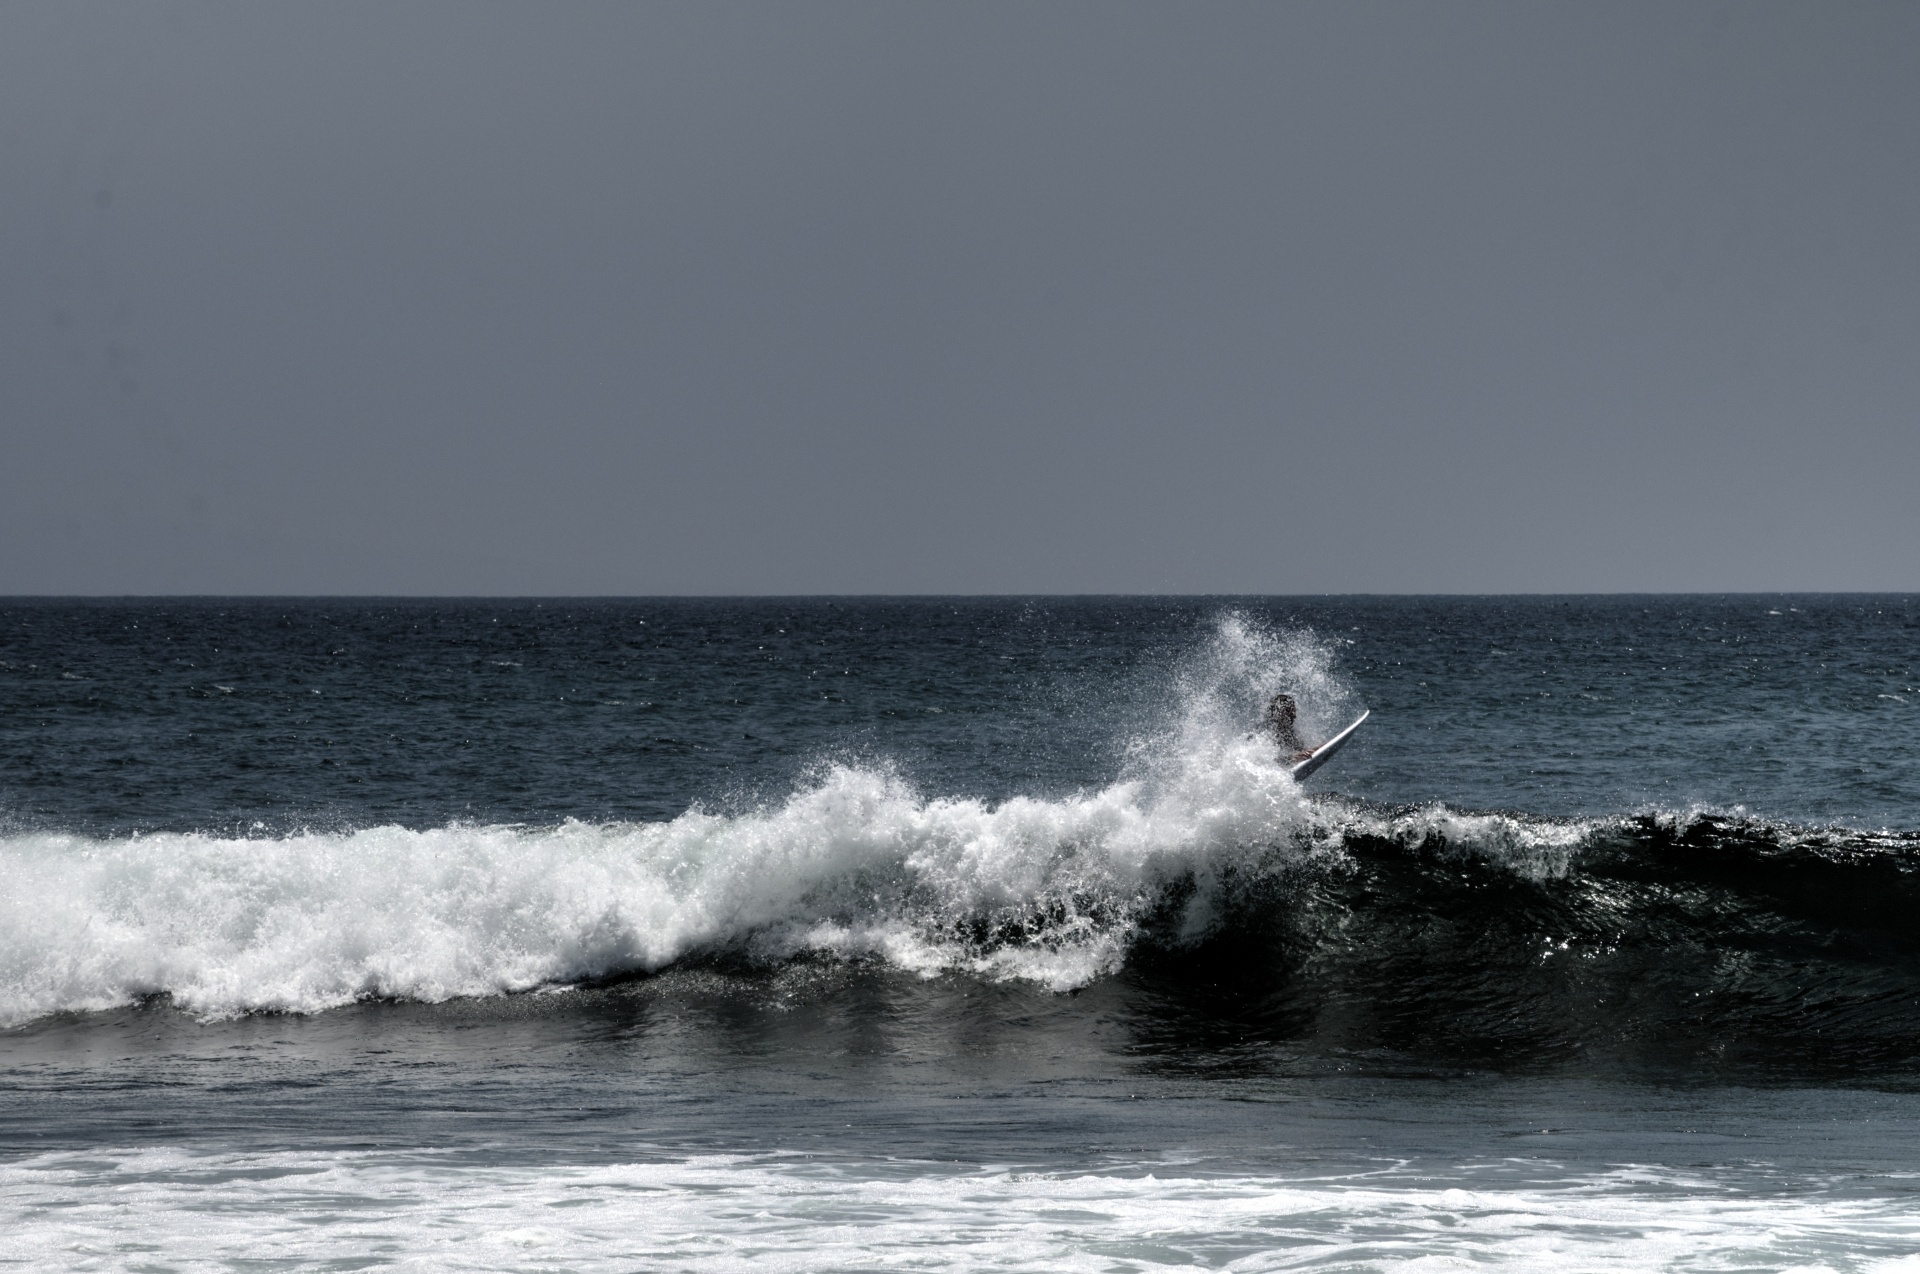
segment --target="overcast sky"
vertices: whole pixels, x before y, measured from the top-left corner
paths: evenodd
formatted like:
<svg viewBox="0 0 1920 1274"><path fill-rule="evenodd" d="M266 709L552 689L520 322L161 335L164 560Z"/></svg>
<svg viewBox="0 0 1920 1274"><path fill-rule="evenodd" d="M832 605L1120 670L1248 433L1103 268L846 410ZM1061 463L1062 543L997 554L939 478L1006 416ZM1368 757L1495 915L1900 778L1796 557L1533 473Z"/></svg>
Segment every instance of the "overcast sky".
<svg viewBox="0 0 1920 1274"><path fill-rule="evenodd" d="M1920 4L1624 3L550 3L102 4L0 2L0 593L596 594L898 592L1437 592L1920 589Z"/></svg>

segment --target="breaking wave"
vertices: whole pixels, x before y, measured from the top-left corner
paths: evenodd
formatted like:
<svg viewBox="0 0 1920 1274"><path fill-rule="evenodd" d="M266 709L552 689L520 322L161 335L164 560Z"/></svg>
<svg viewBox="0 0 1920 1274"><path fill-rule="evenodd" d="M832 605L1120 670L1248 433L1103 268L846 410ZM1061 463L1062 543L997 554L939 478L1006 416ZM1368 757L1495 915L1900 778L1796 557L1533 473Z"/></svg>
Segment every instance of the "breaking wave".
<svg viewBox="0 0 1920 1274"><path fill-rule="evenodd" d="M740 813L694 809L666 822L366 829L252 837L180 832L100 839L48 830L0 834L0 1026L164 997L210 1019L263 1011L316 1012L366 999L437 1001L636 976L702 960L750 969L803 960L873 963L918 975L958 974L1070 991L1118 975L1164 997L1169 1050L1218 1032L1222 1039L1491 1063L1627 1051L1758 1058L1785 1066L1906 1066L1920 1057L1920 834L1809 828L1703 809L1568 819L1433 806L1388 808L1302 791L1251 727L1267 694L1283 686L1298 696L1307 732L1328 733L1358 707L1314 638L1267 634L1229 617L1206 648L1169 672L1163 706L1134 731L1113 783L1056 798L931 795L883 764L824 764L786 798Z"/></svg>
<svg viewBox="0 0 1920 1274"><path fill-rule="evenodd" d="M669 823L367 830L258 839L179 833L100 841L44 832L0 839L0 1020L13 1025L53 1012L110 1008L161 993L198 1015L321 1010L371 997L435 1001L653 971L694 958L769 964L800 957L878 960L922 975L953 971L1071 990L1127 966L1254 986L1271 1003L1329 991L1421 1003L1408 1029L1464 1029L1478 1010L1603 1015L1607 996L1659 984L1694 1016L1729 1006L1805 1019L1850 1005L1841 971L1913 1000L1898 978L1920 952L1910 918L1920 901L1920 842L1906 833L1819 832L1698 812L1567 821L1429 807L1390 811L1306 795L1252 744L1153 797L1137 779L1062 800L926 798L887 772L834 766L776 808L732 817L692 811ZM1769 992L1758 975L1770 961L1790 964L1795 975Z"/></svg>

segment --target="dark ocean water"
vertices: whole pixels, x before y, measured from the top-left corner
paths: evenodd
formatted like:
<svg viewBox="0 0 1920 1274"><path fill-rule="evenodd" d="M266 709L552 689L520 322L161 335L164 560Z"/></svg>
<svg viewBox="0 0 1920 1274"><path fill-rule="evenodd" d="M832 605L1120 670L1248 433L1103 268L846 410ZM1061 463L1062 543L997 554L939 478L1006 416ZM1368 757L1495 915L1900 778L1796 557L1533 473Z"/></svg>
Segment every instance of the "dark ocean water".
<svg viewBox="0 0 1920 1274"><path fill-rule="evenodd" d="M1542 598L474 601L10 601L0 604L0 1262L72 1268L1157 1268L1433 1268L1920 1269L1920 1097L1920 599L1904 596ZM1372 712L1352 746L1301 788L1255 729L1268 695L1293 692L1310 737Z"/></svg>

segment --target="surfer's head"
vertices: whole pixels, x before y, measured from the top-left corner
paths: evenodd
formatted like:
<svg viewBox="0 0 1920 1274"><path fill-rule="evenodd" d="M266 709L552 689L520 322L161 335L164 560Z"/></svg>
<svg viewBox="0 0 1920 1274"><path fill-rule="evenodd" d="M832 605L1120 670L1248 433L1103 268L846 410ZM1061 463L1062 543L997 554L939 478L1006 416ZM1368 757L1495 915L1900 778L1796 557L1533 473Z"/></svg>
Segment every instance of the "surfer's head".
<svg viewBox="0 0 1920 1274"><path fill-rule="evenodd" d="M1276 730L1283 731L1290 730L1295 722L1297 709L1294 699L1289 694L1281 693L1274 695L1267 706L1266 717L1268 725Z"/></svg>

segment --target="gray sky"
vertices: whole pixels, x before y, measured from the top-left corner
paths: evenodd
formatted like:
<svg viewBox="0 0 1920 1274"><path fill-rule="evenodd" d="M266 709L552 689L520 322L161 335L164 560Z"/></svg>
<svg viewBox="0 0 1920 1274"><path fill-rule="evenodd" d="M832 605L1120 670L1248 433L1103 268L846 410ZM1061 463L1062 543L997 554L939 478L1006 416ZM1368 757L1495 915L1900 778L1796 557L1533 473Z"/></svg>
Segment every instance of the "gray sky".
<svg viewBox="0 0 1920 1274"><path fill-rule="evenodd" d="M56 3L0 5L0 593L1429 592L1920 588L1920 4L759 3Z"/></svg>

